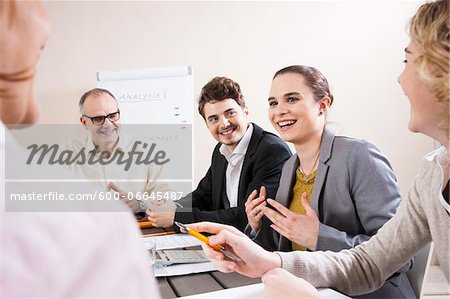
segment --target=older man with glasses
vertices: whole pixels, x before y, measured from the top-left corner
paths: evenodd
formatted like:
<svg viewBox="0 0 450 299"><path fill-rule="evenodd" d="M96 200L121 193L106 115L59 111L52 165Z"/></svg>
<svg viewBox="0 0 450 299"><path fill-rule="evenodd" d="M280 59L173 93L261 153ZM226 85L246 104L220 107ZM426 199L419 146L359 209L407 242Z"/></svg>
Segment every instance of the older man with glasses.
<svg viewBox="0 0 450 299"><path fill-rule="evenodd" d="M120 138L121 125L120 120L120 112L117 101L108 90L97 88L85 92L80 99L79 106L81 115L80 121L89 133L87 137L81 140L75 138L67 141L61 146L66 150L76 153L84 152L88 154L90 163L72 163L68 166L75 172L80 173L98 185L104 190L111 190L114 194L111 198L123 200L139 218L145 216L146 203L140 199L151 198L150 193L157 193L171 192L169 185L159 182L162 166L152 163L122 163L133 159L132 155L138 151L145 152L143 147L145 143L135 138Z"/></svg>
<svg viewBox="0 0 450 299"><path fill-rule="evenodd" d="M96 88L85 93L80 99L79 105L81 114L80 121L83 126L89 131L92 141L91 145L95 145L98 152L103 153L112 153L119 141L120 126L120 113L117 102L113 95L107 90Z"/></svg>

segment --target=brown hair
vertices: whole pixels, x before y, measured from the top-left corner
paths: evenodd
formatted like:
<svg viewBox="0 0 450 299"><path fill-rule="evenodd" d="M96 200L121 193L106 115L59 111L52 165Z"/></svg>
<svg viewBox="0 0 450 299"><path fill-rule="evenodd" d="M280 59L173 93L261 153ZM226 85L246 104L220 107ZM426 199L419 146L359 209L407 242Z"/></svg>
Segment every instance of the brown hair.
<svg viewBox="0 0 450 299"><path fill-rule="evenodd" d="M226 77L215 77L210 81L202 88L198 103L198 110L201 115L205 119L204 111L204 107L206 103L214 103L228 99L232 99L236 101L239 106L243 108L245 107L245 103L243 95L240 88L239 84L230 79Z"/></svg>
<svg viewBox="0 0 450 299"><path fill-rule="evenodd" d="M316 101L320 101L323 97L328 96L330 99L332 104L334 98L330 91L328 81L321 72L317 69L313 67L301 65L293 65L284 68L276 72L273 78L274 80L278 76L283 74L292 73L298 74L302 76L305 80L307 86L311 88L313 92Z"/></svg>

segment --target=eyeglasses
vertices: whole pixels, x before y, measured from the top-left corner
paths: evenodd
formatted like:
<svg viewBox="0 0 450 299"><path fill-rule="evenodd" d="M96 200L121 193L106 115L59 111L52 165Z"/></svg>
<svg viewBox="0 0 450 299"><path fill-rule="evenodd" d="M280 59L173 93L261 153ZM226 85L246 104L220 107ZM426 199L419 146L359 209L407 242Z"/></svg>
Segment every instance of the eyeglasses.
<svg viewBox="0 0 450 299"><path fill-rule="evenodd" d="M94 125L99 126L104 124L106 118L107 118L113 123L119 120L120 118L120 110L117 110L117 111L104 116L97 116L91 117L83 114L82 116L87 118L91 120Z"/></svg>

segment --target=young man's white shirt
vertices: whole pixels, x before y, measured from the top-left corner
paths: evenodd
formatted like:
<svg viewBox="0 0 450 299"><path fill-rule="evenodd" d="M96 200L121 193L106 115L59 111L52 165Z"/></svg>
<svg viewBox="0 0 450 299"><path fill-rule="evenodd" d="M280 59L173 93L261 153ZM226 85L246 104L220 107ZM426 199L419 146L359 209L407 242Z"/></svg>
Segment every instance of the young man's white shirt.
<svg viewBox="0 0 450 299"><path fill-rule="evenodd" d="M228 163L226 171L226 192L228 199L231 208L238 206L238 190L241 172L246 153L253 133L253 126L250 122L244 135L240 141L232 153L227 146L222 144L219 149L220 153L224 156Z"/></svg>

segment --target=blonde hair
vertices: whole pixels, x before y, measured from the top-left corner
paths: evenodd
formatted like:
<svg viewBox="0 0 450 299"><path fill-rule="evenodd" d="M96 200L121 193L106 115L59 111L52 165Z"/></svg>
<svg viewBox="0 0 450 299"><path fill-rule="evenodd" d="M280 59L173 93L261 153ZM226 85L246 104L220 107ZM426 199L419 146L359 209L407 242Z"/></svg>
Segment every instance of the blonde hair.
<svg viewBox="0 0 450 299"><path fill-rule="evenodd" d="M422 5L411 20L409 31L411 39L420 46L422 53L415 61L419 75L430 87L434 92L439 102L442 102L448 106L449 102L449 64L450 60L449 51L449 5L448 0L437 0L439 1L430 2Z"/></svg>

